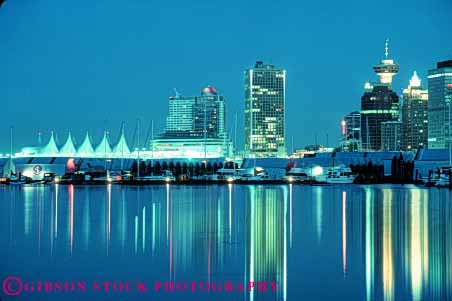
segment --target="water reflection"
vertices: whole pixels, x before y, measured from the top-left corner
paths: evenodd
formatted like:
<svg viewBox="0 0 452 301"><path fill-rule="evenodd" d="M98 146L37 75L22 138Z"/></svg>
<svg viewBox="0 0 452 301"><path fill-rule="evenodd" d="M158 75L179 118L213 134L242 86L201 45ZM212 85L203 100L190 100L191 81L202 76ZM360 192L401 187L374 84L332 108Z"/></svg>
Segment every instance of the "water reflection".
<svg viewBox="0 0 452 301"><path fill-rule="evenodd" d="M38 274L39 263L53 262L48 271L64 276L66 264L95 263L111 259L112 264L105 267L105 273L117 278L131 274L135 277L160 278L174 280L237 281L244 282L273 281L278 283L277 294L254 291L241 293L244 300L298 300L303 296L316 300L330 300L332 295L338 298L377 300L450 300L452 292L452 229L450 195L448 191L419 189L413 186L349 187L316 187L292 185L258 186L228 184L223 186L175 186L170 184L152 187L87 186L0 187L0 232L4 238L0 246L2 276L21 272L26 267ZM219 296L218 301L230 296Z"/></svg>

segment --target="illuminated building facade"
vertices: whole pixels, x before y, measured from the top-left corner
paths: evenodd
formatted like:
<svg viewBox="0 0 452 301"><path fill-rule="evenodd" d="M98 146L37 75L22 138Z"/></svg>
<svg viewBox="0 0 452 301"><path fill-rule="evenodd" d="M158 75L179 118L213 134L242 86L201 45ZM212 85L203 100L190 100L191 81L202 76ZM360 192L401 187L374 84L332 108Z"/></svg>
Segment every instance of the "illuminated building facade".
<svg viewBox="0 0 452 301"><path fill-rule="evenodd" d="M382 135L381 131L383 122L392 121L397 121L399 118L399 96L391 89L392 77L399 71L399 66L395 64L393 60L389 59L388 44L386 40L385 55L385 59L381 60L380 64L374 66L374 70L380 78L379 83L372 84L366 83L365 87L365 92L361 99L361 143L363 151L378 151L382 150Z"/></svg>
<svg viewBox="0 0 452 301"><path fill-rule="evenodd" d="M416 150L420 147L427 146L428 134L428 91L421 88L421 81L415 71L408 86L403 92L402 121L403 121L402 130L402 150Z"/></svg>
<svg viewBox="0 0 452 301"><path fill-rule="evenodd" d="M381 123L381 149L384 151L401 151L402 129L402 122L398 121L387 121Z"/></svg>
<svg viewBox="0 0 452 301"><path fill-rule="evenodd" d="M452 60L439 62L436 69L429 70L428 75L428 89L429 93L428 112L428 147L434 149L443 148L447 148L451 142L452 130L452 120L449 113L450 103L452 100Z"/></svg>
<svg viewBox="0 0 452 301"><path fill-rule="evenodd" d="M169 98L169 112L167 119L165 131L156 139L151 141L149 150L143 152L143 156L148 156L156 158L204 158L227 157L232 156L232 144L228 137L226 130L225 117L226 113L225 102L225 97L218 94L215 88L208 86L202 90L201 96L188 97L177 95Z"/></svg>
<svg viewBox="0 0 452 301"><path fill-rule="evenodd" d="M245 71L245 152L248 157L283 157L286 155L285 136L285 87L286 71L265 63L258 61L253 68Z"/></svg>
<svg viewBox="0 0 452 301"><path fill-rule="evenodd" d="M215 88L208 86L202 90L201 96L187 97L178 95L169 98L169 111L166 124L165 132L160 135L160 138L187 138L196 137L220 139L224 139L227 135L225 129L225 97L218 94Z"/></svg>
<svg viewBox="0 0 452 301"><path fill-rule="evenodd" d="M341 122L341 133L342 137L341 146L341 150L351 152L360 151L361 126L361 113L357 110L346 115Z"/></svg>
<svg viewBox="0 0 452 301"><path fill-rule="evenodd" d="M166 126L166 132L188 132L193 130L193 106L196 100L196 97L184 97L177 95L169 98L169 112L167 117Z"/></svg>

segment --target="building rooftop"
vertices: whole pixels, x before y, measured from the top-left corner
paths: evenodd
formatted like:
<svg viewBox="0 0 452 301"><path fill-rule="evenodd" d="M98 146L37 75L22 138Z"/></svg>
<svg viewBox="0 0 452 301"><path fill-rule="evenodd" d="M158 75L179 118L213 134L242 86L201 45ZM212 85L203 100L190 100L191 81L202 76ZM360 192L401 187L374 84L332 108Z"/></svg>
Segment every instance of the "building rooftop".
<svg viewBox="0 0 452 301"><path fill-rule="evenodd" d="M443 68L452 68L452 60L449 60L445 61L439 62L438 61L437 66L438 69Z"/></svg>

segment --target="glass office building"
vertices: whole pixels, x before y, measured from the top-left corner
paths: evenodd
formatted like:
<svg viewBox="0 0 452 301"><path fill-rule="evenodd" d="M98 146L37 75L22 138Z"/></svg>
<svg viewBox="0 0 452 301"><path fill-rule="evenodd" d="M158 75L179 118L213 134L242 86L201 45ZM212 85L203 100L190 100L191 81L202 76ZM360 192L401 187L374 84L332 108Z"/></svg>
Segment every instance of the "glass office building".
<svg viewBox="0 0 452 301"><path fill-rule="evenodd" d="M452 133L451 129L452 123L449 112L450 107L449 106L452 99L452 60L447 60L449 61L438 62L436 69L429 70L428 75L428 90L429 94L428 111L428 148L437 149L450 147L449 146L451 139Z"/></svg>
<svg viewBox="0 0 452 301"><path fill-rule="evenodd" d="M387 121L381 123L381 151L401 151L402 131L402 121Z"/></svg>
<svg viewBox="0 0 452 301"><path fill-rule="evenodd" d="M403 90L402 121L403 121L402 130L402 150L416 150L420 147L427 146L428 132L428 91L421 88L421 81L416 72L414 73L407 88Z"/></svg>
<svg viewBox="0 0 452 301"><path fill-rule="evenodd" d="M342 119L341 124L341 150L344 151L351 152L360 151L361 126L361 114L359 111L355 111L348 114Z"/></svg>
<svg viewBox="0 0 452 301"><path fill-rule="evenodd" d="M232 144L228 137L226 130L226 122L225 117L226 113L225 102L225 97L218 94L215 88L208 86L202 90L201 95L189 97L182 96L178 93L169 99L169 112L167 118L165 131L150 143L150 150L144 153L155 158L203 158L230 157L232 154Z"/></svg>
<svg viewBox="0 0 452 301"><path fill-rule="evenodd" d="M178 95L169 98L169 112L167 117L166 126L166 132L187 132L193 130L193 119L194 121L193 112L193 106L196 100L196 97L185 97Z"/></svg>
<svg viewBox="0 0 452 301"><path fill-rule="evenodd" d="M245 71L245 154L250 157L282 157L286 156L285 134L285 87L286 71L269 64L258 61L254 67Z"/></svg>

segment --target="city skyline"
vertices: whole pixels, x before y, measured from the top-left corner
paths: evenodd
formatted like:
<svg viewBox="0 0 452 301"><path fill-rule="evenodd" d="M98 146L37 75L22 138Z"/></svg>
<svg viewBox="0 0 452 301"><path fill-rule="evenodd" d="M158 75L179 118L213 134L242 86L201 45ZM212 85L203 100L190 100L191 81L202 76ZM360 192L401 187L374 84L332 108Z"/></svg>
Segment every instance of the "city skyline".
<svg viewBox="0 0 452 301"><path fill-rule="evenodd" d="M131 135L137 118L141 118L144 129L152 119L157 131L163 129L168 95L176 88L186 94L193 94L200 86L216 86L228 100L227 131L231 130L236 112L239 125L244 125L243 71L259 59L287 69L287 121L286 144L290 151L293 135L295 148L318 142L324 145L328 134L330 147L338 144L340 119L348 112L358 109L363 83L372 79L371 65L383 55L383 42L388 36L391 40L391 54L402 68L392 84L399 95L415 69L425 84L427 73L436 63L450 58L452 42L444 38L451 22L446 16L452 5L445 0L434 4L417 1L402 1L396 5L385 1L366 4L366 15L352 3L346 5L333 3L328 6L317 4L307 5L314 12L312 16L301 11L305 18L295 18L293 11L304 6L295 2L263 3L256 9L254 0L244 4L244 13L237 13L238 2L226 7L214 2L208 4L194 1L192 9L182 5L172 8L173 25L160 18L150 20L154 6L147 3L88 3L70 10L69 18L63 18L55 12L68 14L70 5L49 0L38 3L7 2L0 9L0 32L4 37L0 51L0 63L6 71L0 74L2 85L0 96L6 107L0 132L0 151L9 151L9 126L15 127L15 150L35 142L38 130L48 134L51 130L66 135L70 129L76 137L82 137L87 129L95 136L101 138L105 127L118 136L121 123L126 122L127 136ZM376 19L380 7L391 4L386 22L371 24L364 30L355 26L370 17ZM260 31L258 14L272 12L273 18L267 32ZM184 16L187 9L203 22L194 20L183 29L177 17ZM207 20L226 21L237 15L237 25L231 27L223 22L214 22L211 29L200 25ZM242 33L243 25L249 21L248 13L257 9L256 15L250 15L256 25L249 27ZM425 41L413 48L406 41L420 37ZM269 33L276 39L274 43L259 44ZM210 41L221 42L224 50L204 45ZM128 23L112 26L114 20L124 15ZM238 131L239 149L243 148L244 136ZM160 33L163 26L170 26L164 36ZM158 8L160 12L170 5L162 3ZM199 9L207 5L210 15ZM320 21L314 19L315 12L322 16ZM341 17L336 15L337 8L344 13ZM347 19L347 24L341 25L342 19ZM424 13L416 13L421 8Z"/></svg>

